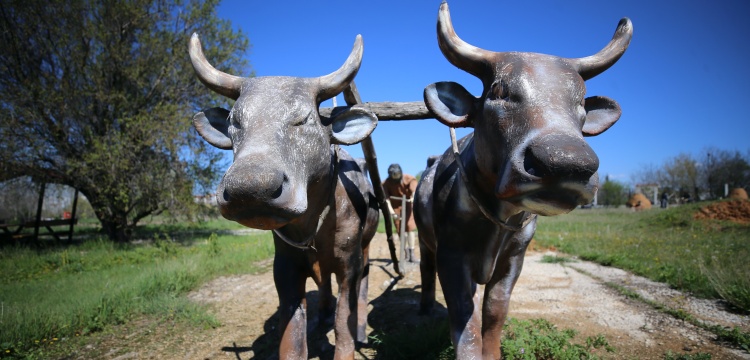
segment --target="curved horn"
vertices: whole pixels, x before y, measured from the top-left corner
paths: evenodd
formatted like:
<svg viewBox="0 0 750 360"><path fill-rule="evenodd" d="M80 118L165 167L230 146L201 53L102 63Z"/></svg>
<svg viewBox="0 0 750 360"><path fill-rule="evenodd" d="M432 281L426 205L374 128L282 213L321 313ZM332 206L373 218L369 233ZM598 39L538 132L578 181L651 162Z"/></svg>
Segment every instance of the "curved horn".
<svg viewBox="0 0 750 360"><path fill-rule="evenodd" d="M476 47L465 42L458 37L453 27L447 2L443 1L440 6L437 27L438 43L442 53L453 65L482 79L491 68L489 60L496 56L497 53Z"/></svg>
<svg viewBox="0 0 750 360"><path fill-rule="evenodd" d="M363 55L363 43L361 35L357 35L351 53L343 65L339 69L332 73L318 78L318 91L317 100L321 102L335 96L346 88L355 77L360 67Z"/></svg>
<svg viewBox="0 0 750 360"><path fill-rule="evenodd" d="M627 49L632 38L633 30L632 22L627 18L621 19L613 36L609 44L596 54L587 57L575 59L570 59L576 67L578 72L584 80L590 79L603 72L617 62Z"/></svg>
<svg viewBox="0 0 750 360"><path fill-rule="evenodd" d="M191 62L200 81L210 89L219 94L235 100L239 97L240 93L241 85L244 79L240 77L228 74L215 69L208 61L203 54L201 43L197 33L193 33L189 42L189 51Z"/></svg>

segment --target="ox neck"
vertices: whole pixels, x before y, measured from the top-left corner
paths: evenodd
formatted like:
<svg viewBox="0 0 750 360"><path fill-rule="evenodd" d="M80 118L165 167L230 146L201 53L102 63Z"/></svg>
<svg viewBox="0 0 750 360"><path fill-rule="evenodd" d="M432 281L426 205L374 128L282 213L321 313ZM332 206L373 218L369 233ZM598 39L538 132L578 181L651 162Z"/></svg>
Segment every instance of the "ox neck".
<svg viewBox="0 0 750 360"><path fill-rule="evenodd" d="M327 193L322 209L316 210L302 216L298 224L289 224L278 229L272 230L276 236L289 245L302 250L307 250L311 249L317 252L315 245L315 238L326 220L330 211L335 211L335 205L334 196L337 183L339 163L338 150L338 146L331 146L331 170L328 181L329 185L325 190ZM316 219L315 228L312 228L312 219ZM303 239L300 241L296 240Z"/></svg>
<svg viewBox="0 0 750 360"><path fill-rule="evenodd" d="M481 185L484 181L481 177L477 166L475 157L473 153L474 149L474 135L464 144L463 148L459 151L456 139L455 130L450 127L450 134L452 146L452 155L457 165L460 179L463 186L474 204L482 215L493 223L507 230L515 232L519 231L532 221L535 215L525 211L515 212L513 206L498 199L494 195L494 191L487 192L481 190ZM494 199L497 201L487 201L483 199ZM464 160L468 160L465 165Z"/></svg>

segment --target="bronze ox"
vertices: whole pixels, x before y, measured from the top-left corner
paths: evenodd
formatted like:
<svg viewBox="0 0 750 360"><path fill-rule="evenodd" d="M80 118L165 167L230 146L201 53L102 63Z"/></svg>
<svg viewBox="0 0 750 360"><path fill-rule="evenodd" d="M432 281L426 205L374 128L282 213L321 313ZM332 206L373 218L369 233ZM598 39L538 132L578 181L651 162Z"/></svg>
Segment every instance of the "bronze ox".
<svg viewBox="0 0 750 360"><path fill-rule="evenodd" d="M621 20L610 43L596 55L572 59L534 53L486 51L464 42L454 32L447 3L443 3L440 8L437 26L439 47L444 55L453 65L478 77L483 82L483 93L477 98L455 82L438 82L427 87L424 92L425 103L441 122L450 127L474 127L474 132L458 141L455 154L450 148L424 173L417 189L415 211L420 238L422 283L421 312L429 312L434 302L436 269L446 300L449 316L451 338L459 359L499 359L501 330L506 318L512 290L521 271L526 248L535 231L537 214L547 216L562 214L591 201L598 186L598 157L582 137L599 135L619 120L621 110L615 101L605 97L591 97L584 99L585 81L605 71L622 56L632 38L632 23L627 19ZM478 294L478 284L484 284L484 294Z"/></svg>
<svg viewBox="0 0 750 360"><path fill-rule="evenodd" d="M224 175L217 189L217 201L223 217L253 228L273 230L275 250L273 272L279 303L281 341L279 349L280 359L307 358L305 281L311 276L320 289L321 324L335 312L335 359L354 359L355 339L365 341L368 246L376 230L378 212L372 189L361 168L339 144L355 144L370 135L377 123L377 116L366 110L352 108L326 118L319 114L319 103L338 94L353 80L361 64L363 49L361 37L357 37L351 53L343 66L331 74L317 78L275 77L244 78L220 72L208 63L203 54L198 36L194 33L189 44L190 57L198 78L210 89L236 101L231 111L219 108L205 110L194 115L194 126L207 142L221 149L233 150L234 161ZM331 273L335 275L339 285L338 302L332 295Z"/></svg>

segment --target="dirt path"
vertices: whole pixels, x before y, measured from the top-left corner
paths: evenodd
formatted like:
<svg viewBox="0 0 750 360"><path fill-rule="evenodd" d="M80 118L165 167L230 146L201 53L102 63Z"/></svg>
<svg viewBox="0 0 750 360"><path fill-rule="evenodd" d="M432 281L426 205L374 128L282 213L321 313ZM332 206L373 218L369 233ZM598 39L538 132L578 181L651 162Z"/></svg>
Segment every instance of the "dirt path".
<svg viewBox="0 0 750 360"><path fill-rule="evenodd" d="M617 283L639 293L643 297L683 309L701 319L729 326L739 326L750 330L750 319L722 311L716 302L697 300L661 285L616 269L585 262L554 264L540 262L544 254L537 252L529 252L519 281L513 293L510 316L521 319L544 318L562 328L576 329L583 337L603 334L617 352L605 356L618 359L662 359L667 350L676 353L711 353L713 359L750 359L750 354L730 349L715 342L713 335L655 310L639 301L630 300L605 285L601 281ZM168 359L264 359L277 357L277 301L271 271L258 275L248 275L218 278L188 296L191 300L209 305L223 325L215 329L184 329L167 324L135 323L124 326L117 338L94 345L88 355L96 353L118 360L151 358ZM373 242L371 260L369 331L380 330L411 324L418 324L425 319L416 315L419 299L419 269L414 265L404 278L394 283L384 234L378 234ZM309 350L312 358L330 358L332 351L332 331L322 335L312 322L309 327ZM308 319L315 319L317 294L314 283L308 281ZM444 301L439 287L437 298L444 306L438 306L437 316L445 316ZM372 349L363 349L358 358L373 358ZM108 353L93 351L96 346L108 348Z"/></svg>

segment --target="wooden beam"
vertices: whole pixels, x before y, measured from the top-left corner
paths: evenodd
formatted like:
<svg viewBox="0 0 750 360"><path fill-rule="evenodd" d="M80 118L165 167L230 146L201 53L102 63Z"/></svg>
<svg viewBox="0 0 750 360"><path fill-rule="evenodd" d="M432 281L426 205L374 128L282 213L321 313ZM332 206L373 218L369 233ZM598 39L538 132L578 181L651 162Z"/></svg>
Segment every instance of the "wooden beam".
<svg viewBox="0 0 750 360"><path fill-rule="evenodd" d="M415 102L379 102L357 103L350 103L347 101L348 106L340 106L332 108L320 108L319 111L322 116L329 117L335 112L343 111L349 108L361 108L366 109L372 112L378 117L379 121L392 121L411 120L432 119L436 117L426 106L423 102L419 101ZM345 92L345 100L346 98L346 90Z"/></svg>

